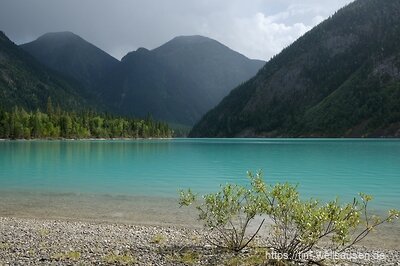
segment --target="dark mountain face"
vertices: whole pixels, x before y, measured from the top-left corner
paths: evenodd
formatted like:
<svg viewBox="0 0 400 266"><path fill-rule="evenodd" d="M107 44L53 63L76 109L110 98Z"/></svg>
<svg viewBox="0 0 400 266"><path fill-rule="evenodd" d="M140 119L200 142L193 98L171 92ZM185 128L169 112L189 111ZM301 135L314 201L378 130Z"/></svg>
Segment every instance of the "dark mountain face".
<svg viewBox="0 0 400 266"><path fill-rule="evenodd" d="M112 103L112 109L125 114L134 114L142 117L150 114L155 118L171 122L188 125L192 125L208 110L214 106L237 85L255 75L265 62L257 60L251 60L221 44L211 39L199 36L188 36L176 38L158 48L150 51L142 48L125 56L109 77L103 90L103 98Z"/></svg>
<svg viewBox="0 0 400 266"><path fill-rule="evenodd" d="M66 76L73 78L92 91L96 92L99 81L105 78L113 68L117 65L119 61L80 37L70 32L59 32L57 33L48 33L29 43L21 45L21 48L31 54L40 62L50 68Z"/></svg>
<svg viewBox="0 0 400 266"><path fill-rule="evenodd" d="M359 0L347 6L309 32L268 62L255 77L235 89L215 108L206 114L190 133L191 137L203 137L266 136L270 137L283 136L314 136L339 137L362 136L366 137L379 136L400 136L400 45L400 2L388 0Z"/></svg>
<svg viewBox="0 0 400 266"><path fill-rule="evenodd" d="M192 125L208 110L216 105L233 88L256 74L265 62L257 60L251 60L221 44L211 39L199 36L178 37L158 48L151 51L141 48L125 56L120 62L78 36L69 32L46 34L34 41L20 46L46 66L64 75L75 79L97 96L99 101L105 105L113 112L129 115L145 116L149 114L155 118L179 124Z"/></svg>
<svg viewBox="0 0 400 266"><path fill-rule="evenodd" d="M45 110L48 97L51 97L53 104L58 105L66 109L78 109L87 103L80 95L87 93L77 85L69 82L60 77L55 73L39 63L30 55L24 51L8 39L4 33L0 31L0 107L8 109L17 106L23 107L30 110L38 108Z"/></svg>

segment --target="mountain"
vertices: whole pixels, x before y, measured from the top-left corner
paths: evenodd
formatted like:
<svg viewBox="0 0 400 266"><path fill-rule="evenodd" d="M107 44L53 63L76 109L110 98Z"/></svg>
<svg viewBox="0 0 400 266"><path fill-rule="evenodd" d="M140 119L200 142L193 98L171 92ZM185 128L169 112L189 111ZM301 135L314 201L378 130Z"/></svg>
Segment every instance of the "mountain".
<svg viewBox="0 0 400 266"><path fill-rule="evenodd" d="M55 33L48 33L29 43L21 45L21 48L31 54L40 62L52 69L66 76L73 78L90 90L97 93L97 87L102 79L107 76L112 69L119 63L119 61L100 49L76 35L70 32L57 32Z"/></svg>
<svg viewBox="0 0 400 266"><path fill-rule="evenodd" d="M49 97L51 98L53 105L58 105L66 109L78 109L87 104L87 102L82 95L88 95L79 85L68 81L60 77L55 73L39 63L34 58L8 39L4 33L0 31L0 108L10 109L16 105L30 110L38 108L45 109Z"/></svg>
<svg viewBox="0 0 400 266"><path fill-rule="evenodd" d="M382 0L358 0L343 8L334 15L310 31L269 61L255 77L235 89L217 106L206 114L192 130L189 136L196 137L354 137L400 136L400 1Z"/></svg>
<svg viewBox="0 0 400 266"><path fill-rule="evenodd" d="M155 118L174 123L186 125L192 125L207 111L216 105L231 89L255 75L265 62L258 60L251 60L216 41L202 36L182 36L175 38L163 45L153 50L142 48L128 54L122 59L120 64L112 71L102 90L102 98L111 104L111 108L123 114L134 114L138 116L145 116L150 114Z"/></svg>

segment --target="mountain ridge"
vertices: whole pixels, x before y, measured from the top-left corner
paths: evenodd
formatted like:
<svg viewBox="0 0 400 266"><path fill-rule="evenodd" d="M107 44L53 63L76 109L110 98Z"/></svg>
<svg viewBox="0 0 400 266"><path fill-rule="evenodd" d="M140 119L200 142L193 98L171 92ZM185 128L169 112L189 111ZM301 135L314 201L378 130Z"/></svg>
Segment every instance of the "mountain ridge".
<svg viewBox="0 0 400 266"><path fill-rule="evenodd" d="M152 50L141 48L124 56L119 65L110 76L111 78L106 83L103 98L110 99L115 103L111 108L115 110L120 110L124 113L133 113L140 116L146 116L149 112L156 118L175 123L187 125L193 125L207 110L213 106L234 87L254 75L265 62L258 60L251 60L214 40L203 36L179 36ZM231 68L225 68L228 64Z"/></svg>
<svg viewBox="0 0 400 266"><path fill-rule="evenodd" d="M215 105L233 88L254 75L265 62L258 60L252 60L213 39L199 35L183 36L178 36L152 50L141 47L135 51L129 52L119 61L72 32L58 32L44 34L32 42L20 46L30 53L41 63L67 77L73 78L94 95L96 100L104 105L109 112L125 115L131 115L143 117L150 115L157 119L184 125L192 125L208 110Z"/></svg>
<svg viewBox="0 0 400 266"><path fill-rule="evenodd" d="M269 61L254 78L236 88L217 106L208 112L193 129L189 136L199 137L322 137L400 135L398 124L400 120L399 111L393 101L400 104L399 81L398 75L392 75L395 71L383 73L374 70L383 62L390 62L389 66L384 63L382 68L397 68L400 52L397 45L400 34L399 23L400 3L388 1L366 0L358 0L341 9L334 15L314 28ZM395 57L390 61L386 60L391 57Z"/></svg>
<svg viewBox="0 0 400 266"><path fill-rule="evenodd" d="M14 43L1 31L0 36L0 107L8 109L17 106L23 107L29 110L39 108L45 110L48 98L51 98L54 105L58 105L66 109L80 109L82 105L91 106L81 95L87 93L77 84L66 80L53 71L45 67L38 62L29 54Z"/></svg>
<svg viewBox="0 0 400 266"><path fill-rule="evenodd" d="M104 76L120 62L110 55L81 37L68 31L62 32L53 32L45 34L31 42L19 46L32 55L40 62L50 68L68 77L73 78L91 91L95 91Z"/></svg>

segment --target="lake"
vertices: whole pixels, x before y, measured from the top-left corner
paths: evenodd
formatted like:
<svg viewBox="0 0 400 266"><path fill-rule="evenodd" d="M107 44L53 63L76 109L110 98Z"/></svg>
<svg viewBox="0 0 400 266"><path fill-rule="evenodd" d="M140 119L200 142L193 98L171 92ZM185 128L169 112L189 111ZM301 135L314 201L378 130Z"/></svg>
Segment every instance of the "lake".
<svg viewBox="0 0 400 266"><path fill-rule="evenodd" d="M288 182L299 185L299 189L304 197L314 197L325 201L333 199L337 196L342 200L350 200L360 192L372 194L375 198L371 206L377 212L400 206L400 140L380 139L181 139L170 140L102 141L0 141L0 215L34 216L78 218L102 218L109 220L119 219L129 221L147 222L163 215L170 216L172 222L185 222L183 210L176 207L177 191L181 188L191 188L197 192L203 193L216 191L220 185L229 182L246 184L246 171L262 170L266 181L271 184L278 182Z"/></svg>

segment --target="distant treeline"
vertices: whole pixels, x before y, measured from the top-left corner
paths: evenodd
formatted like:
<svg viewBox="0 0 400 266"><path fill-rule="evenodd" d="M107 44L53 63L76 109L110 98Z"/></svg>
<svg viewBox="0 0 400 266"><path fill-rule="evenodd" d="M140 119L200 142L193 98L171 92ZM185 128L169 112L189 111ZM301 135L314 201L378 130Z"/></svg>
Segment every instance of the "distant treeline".
<svg viewBox="0 0 400 266"><path fill-rule="evenodd" d="M72 112L63 111L59 108L54 108L48 103L46 113L39 110L26 112L23 108L15 107L10 111L0 109L0 138L9 139L35 139L50 138L54 139L61 138L67 138L71 139L80 138L145 138L155 137L160 138L171 137L173 132L166 123L156 122L152 118L140 119L123 118L105 114L100 114L92 111Z"/></svg>

